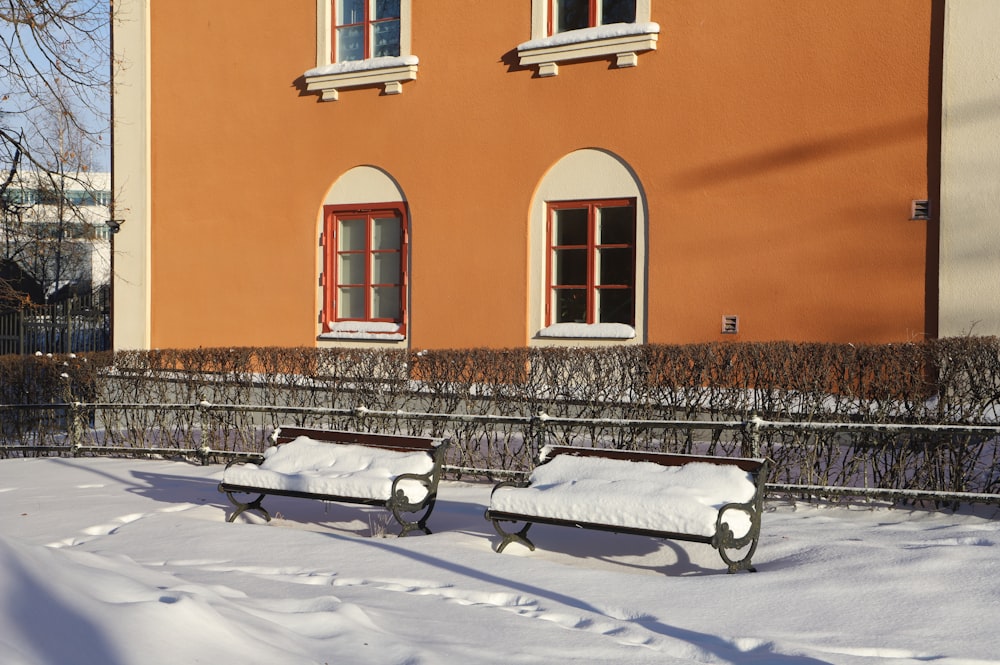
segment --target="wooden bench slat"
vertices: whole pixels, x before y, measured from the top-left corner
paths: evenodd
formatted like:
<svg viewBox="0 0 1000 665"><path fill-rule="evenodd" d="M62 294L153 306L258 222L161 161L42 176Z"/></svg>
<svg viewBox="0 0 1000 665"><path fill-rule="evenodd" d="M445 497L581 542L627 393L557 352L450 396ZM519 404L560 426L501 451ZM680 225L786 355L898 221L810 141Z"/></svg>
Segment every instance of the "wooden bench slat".
<svg viewBox="0 0 1000 665"><path fill-rule="evenodd" d="M754 458L710 456L660 452L594 448L586 448L566 446L549 446L546 450L548 459L560 454L584 457L588 456L631 461L642 461L654 463L666 466L680 466L693 462L702 462L720 465L732 465L748 472L758 472L766 462L762 459Z"/></svg>
<svg viewBox="0 0 1000 665"><path fill-rule="evenodd" d="M441 440L430 437L420 437L404 435L318 429L297 427L283 427L278 428L275 443L279 445L291 442L302 436L315 440L327 442L375 446L380 448L403 451L424 450L434 450Z"/></svg>

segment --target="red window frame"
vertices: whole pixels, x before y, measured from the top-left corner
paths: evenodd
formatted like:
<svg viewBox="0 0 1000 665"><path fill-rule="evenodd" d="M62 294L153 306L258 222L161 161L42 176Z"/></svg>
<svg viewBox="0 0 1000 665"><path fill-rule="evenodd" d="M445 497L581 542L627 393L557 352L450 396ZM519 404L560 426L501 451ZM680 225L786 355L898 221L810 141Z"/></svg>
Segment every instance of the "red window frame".
<svg viewBox="0 0 1000 665"><path fill-rule="evenodd" d="M330 322L389 322L398 324L397 333L405 334L407 317L408 268L408 216L405 202L393 202L365 205L330 205L324 207L324 223L322 241L324 252L321 284L323 289L322 324L324 332L331 332ZM375 218L398 217L400 225L400 245L398 249L376 249L372 247L372 223ZM338 228L341 220L365 218L365 248L361 250L340 250ZM365 288L365 314L363 318L339 316L337 305L338 292L341 287ZM397 318L376 317L372 315L372 293L375 288L397 287L399 291L399 310ZM399 281L391 283L373 283L372 268L374 255L399 252ZM339 273L339 258L345 254L365 254L364 283L342 283Z"/></svg>
<svg viewBox="0 0 1000 665"><path fill-rule="evenodd" d="M331 62L340 62L338 55L338 33L341 28L356 27L363 27L363 59L372 59L372 37L375 31L375 26L379 24L394 21L402 21L401 17L388 17L381 19L372 19L372 0L364 0L364 13L362 21L350 23L337 23L341 19L339 10L340 0L331 0L333 23L331 44L332 42Z"/></svg>
<svg viewBox="0 0 1000 665"><path fill-rule="evenodd" d="M601 24L599 20L601 9L602 0L589 0L589 10L588 27L596 27ZM556 34L555 29L555 18L557 14L557 7L560 0L548 0L547 25L547 31L549 36Z"/></svg>
<svg viewBox="0 0 1000 665"><path fill-rule="evenodd" d="M597 308L598 293L603 290L614 290L631 289L633 296L633 307L630 325L635 325L636 255L636 199L632 198L617 199L601 199L547 202L546 248L546 327L557 323L554 313L554 295L556 291L571 290L585 291L586 297L586 324L600 323L600 313ZM632 212L632 234L630 243L611 243L603 244L598 241L598 210L602 208L618 208L629 207ZM598 273L597 258L601 249L631 249L631 284L600 284ZM587 244L561 245L555 243L555 225L556 213L561 210L587 210ZM563 285L555 283L555 255L556 251L586 249L586 279L584 285Z"/></svg>

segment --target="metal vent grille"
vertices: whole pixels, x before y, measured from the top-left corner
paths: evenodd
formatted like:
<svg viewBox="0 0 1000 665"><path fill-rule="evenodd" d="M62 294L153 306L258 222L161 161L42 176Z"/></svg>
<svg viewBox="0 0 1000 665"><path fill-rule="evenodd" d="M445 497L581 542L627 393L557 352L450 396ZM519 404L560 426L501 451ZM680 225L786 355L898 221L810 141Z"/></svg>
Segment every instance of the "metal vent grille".
<svg viewBox="0 0 1000 665"><path fill-rule="evenodd" d="M736 315L724 315L722 321L722 334L737 334L739 331L739 317Z"/></svg>
<svg viewBox="0 0 1000 665"><path fill-rule="evenodd" d="M911 220L929 220L931 210L930 201L925 199L926 200L913 200L911 204Z"/></svg>

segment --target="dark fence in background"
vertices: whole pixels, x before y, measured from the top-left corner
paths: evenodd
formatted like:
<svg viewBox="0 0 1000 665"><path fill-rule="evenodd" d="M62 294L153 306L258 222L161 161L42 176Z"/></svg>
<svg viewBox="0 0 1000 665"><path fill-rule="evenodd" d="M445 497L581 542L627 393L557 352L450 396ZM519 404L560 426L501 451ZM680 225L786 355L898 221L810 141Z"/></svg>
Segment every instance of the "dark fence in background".
<svg viewBox="0 0 1000 665"><path fill-rule="evenodd" d="M947 507L976 503L1000 505L1000 425L991 426L767 421L758 417L742 421L702 421L563 417L441 413L305 407L200 403L189 404L117 404L76 402L46 405L0 405L3 425L0 437L0 458L57 455L101 455L172 458L182 457L207 463L234 460L260 461L275 427L289 425L441 436L452 441L444 471L454 479L494 479L525 474L534 466L543 447L552 444L618 448L627 438L630 449L769 458L773 468L767 492L773 496L881 499L895 503L929 502Z"/></svg>
<svg viewBox="0 0 1000 665"><path fill-rule="evenodd" d="M105 351L110 349L110 318L109 305L106 297L78 296L65 301L48 305L31 305L15 311L0 315L0 355L12 354L57 353L75 353Z"/></svg>
<svg viewBox="0 0 1000 665"><path fill-rule="evenodd" d="M530 471L543 445L559 444L716 455L759 455L772 460L769 489L792 494L874 494L905 500L963 501L1000 499L1000 338L954 338L911 344L871 345L771 343L738 343L673 346L652 345L589 349L486 349L427 351L291 348L228 348L0 357L0 456L83 454L196 456L217 461L260 456L275 426L292 425L433 435L452 439L448 467L459 478L508 476Z"/></svg>

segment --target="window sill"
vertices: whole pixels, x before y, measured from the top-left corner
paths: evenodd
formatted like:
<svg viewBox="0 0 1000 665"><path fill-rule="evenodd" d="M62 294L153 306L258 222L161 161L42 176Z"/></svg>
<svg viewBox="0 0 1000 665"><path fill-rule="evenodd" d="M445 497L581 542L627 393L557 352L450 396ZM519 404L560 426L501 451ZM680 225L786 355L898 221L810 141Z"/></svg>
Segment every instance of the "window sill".
<svg viewBox="0 0 1000 665"><path fill-rule="evenodd" d="M383 94L387 95L402 94L402 82L416 79L419 59L415 56L373 58L366 60L331 64L309 70L304 74L307 90L321 92L321 101L335 101L339 99L339 90L343 89L379 85L384 85Z"/></svg>
<svg viewBox="0 0 1000 665"><path fill-rule="evenodd" d="M617 323L600 323L596 324L576 323L557 323L542 329L536 334L538 338L587 339L633 339L637 336L635 329L629 325Z"/></svg>
<svg viewBox="0 0 1000 665"><path fill-rule="evenodd" d="M558 63L612 56L616 56L616 65L620 68L638 66L638 53L656 49L660 26L655 23L644 23L626 24L622 23L565 32L553 36L521 43L517 48L520 65L525 66L537 66L539 78L558 75Z"/></svg>
<svg viewBox="0 0 1000 665"><path fill-rule="evenodd" d="M402 341L406 339L403 327L397 323L379 322L367 322L358 321L354 322L341 322L331 323L328 330L319 335L319 340L348 340L394 342Z"/></svg>

